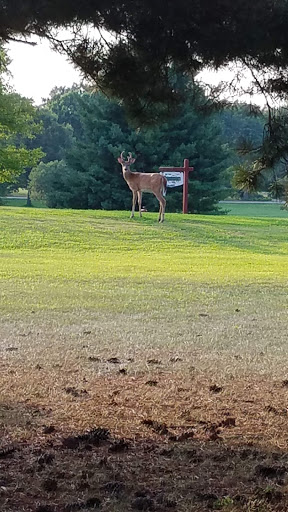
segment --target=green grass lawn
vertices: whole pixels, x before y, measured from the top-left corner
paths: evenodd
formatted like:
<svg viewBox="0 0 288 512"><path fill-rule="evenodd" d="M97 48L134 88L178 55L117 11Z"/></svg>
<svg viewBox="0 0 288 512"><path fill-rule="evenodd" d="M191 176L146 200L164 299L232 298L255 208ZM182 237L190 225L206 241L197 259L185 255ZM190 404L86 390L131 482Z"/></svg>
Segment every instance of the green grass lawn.
<svg viewBox="0 0 288 512"><path fill-rule="evenodd" d="M22 207L26 207L26 204L27 200L20 197L15 196L14 198L1 198L1 203L3 206ZM36 200L32 200L32 204L34 208L45 208L45 203L42 201Z"/></svg>
<svg viewBox="0 0 288 512"><path fill-rule="evenodd" d="M284 219L233 217L227 216L220 217L168 214L166 225L158 225L155 214L146 214L144 219L130 220L128 212L108 212L5 208L1 209L1 250L2 260L1 273L2 279L22 279L63 280L67 283L82 282L92 284L93 280L127 280L132 283L144 280L144 284L153 280L166 281L174 280L209 284L214 283L231 285L241 282L281 282L286 276L286 261L288 247L287 232L288 220Z"/></svg>
<svg viewBox="0 0 288 512"><path fill-rule="evenodd" d="M19 322L38 324L41 331L47 327L50 336L54 329L63 329L72 335L87 324L103 321L104 331L101 337L104 346L115 341L123 345L123 350L133 350L135 346L152 350L167 346L171 349L191 350L201 348L201 352L209 351L211 362L219 349L234 353L240 347L256 352L259 347L278 346L272 357L279 355L278 362L286 351L286 330L288 239L287 234L288 220L283 218L254 218L227 216L211 216L168 214L164 226L156 222L157 214L148 213L141 219L130 220L127 212L52 210L1 207L0 212L0 248L1 306L2 322ZM205 332L205 347L198 333ZM213 322L205 322L205 318L213 318Z"/></svg>
<svg viewBox="0 0 288 512"><path fill-rule="evenodd" d="M258 202L245 203L240 201L236 203L228 203L224 204L222 203L219 205L223 211L227 211L228 215L252 217L271 217L288 218L288 210L284 209L282 204L273 203L262 203Z"/></svg>
<svg viewBox="0 0 288 512"><path fill-rule="evenodd" d="M219 203L220 211L229 215L251 217L271 217L288 218L288 211L282 208L283 204L278 204L276 203L272 204L268 202L266 203L256 202L246 203L239 201L236 203ZM3 205L15 207L26 207L26 200L16 196L12 199L4 198L2 200ZM32 204L34 208L46 208L45 203L42 201L33 199ZM21 191L18 193L22 195L27 195L27 191Z"/></svg>

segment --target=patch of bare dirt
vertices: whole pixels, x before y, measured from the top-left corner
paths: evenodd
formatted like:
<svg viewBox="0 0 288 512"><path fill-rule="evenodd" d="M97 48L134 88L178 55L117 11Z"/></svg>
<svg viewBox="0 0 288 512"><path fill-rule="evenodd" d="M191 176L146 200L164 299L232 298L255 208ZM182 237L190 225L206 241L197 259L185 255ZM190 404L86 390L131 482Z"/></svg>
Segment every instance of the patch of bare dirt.
<svg viewBox="0 0 288 512"><path fill-rule="evenodd" d="M240 379L229 376L218 378L193 371L193 375L154 370L141 374L119 374L119 368L111 375L97 375L74 369L70 371L37 369L27 371L18 367L13 376L9 372L1 379L4 401L0 405L0 510L4 512L65 512L77 510L87 511L98 508L104 512L116 512L139 510L194 512L221 510L232 512L288 511L287 398L288 389L281 379L275 380L262 376L244 376Z"/></svg>

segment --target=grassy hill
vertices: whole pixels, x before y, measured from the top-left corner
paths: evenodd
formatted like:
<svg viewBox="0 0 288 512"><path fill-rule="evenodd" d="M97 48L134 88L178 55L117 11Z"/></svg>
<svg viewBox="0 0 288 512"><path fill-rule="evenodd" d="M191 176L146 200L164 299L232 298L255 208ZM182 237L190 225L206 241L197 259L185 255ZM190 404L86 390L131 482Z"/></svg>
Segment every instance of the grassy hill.
<svg viewBox="0 0 288 512"><path fill-rule="evenodd" d="M164 226L157 224L156 214L147 214L141 219L130 220L128 212L84 211L29 209L2 207L0 221L2 236L0 240L1 272L1 313L17 320L30 317L32 310L34 323L36 313L40 316L59 315L59 323L64 324L77 314L79 329L87 316L112 314L115 321L124 322L121 338L125 338L125 330L133 327L138 330L137 346L145 347L147 342L155 348L163 343L172 345L179 350L183 336L169 338L168 325L175 332L189 329L191 322L199 323L199 314L204 311L214 315L219 322L234 323L235 310L240 308L244 323L254 314L260 319L256 338L263 344L262 331L265 338L267 315L279 325L278 316L286 305L288 239L287 234L288 220L272 218L220 217L168 214ZM227 334L219 340L216 331L208 344L213 353L215 340L229 351L232 347L231 336ZM158 323L156 331L152 333L153 342L141 334L143 318L146 327L151 320Z"/></svg>

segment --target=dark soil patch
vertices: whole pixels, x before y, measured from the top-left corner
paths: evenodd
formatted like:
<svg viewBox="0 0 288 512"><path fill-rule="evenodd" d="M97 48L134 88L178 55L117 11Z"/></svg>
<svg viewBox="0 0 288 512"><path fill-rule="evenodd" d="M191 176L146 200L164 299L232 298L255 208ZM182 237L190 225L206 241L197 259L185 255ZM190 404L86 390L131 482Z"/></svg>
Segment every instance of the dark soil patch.
<svg viewBox="0 0 288 512"><path fill-rule="evenodd" d="M214 510L234 512L283 512L288 510L288 490L287 415L282 414L286 407L287 389L278 381L261 378L241 380L223 379L211 390L210 385L217 382L218 376L179 376L150 369L148 374L119 376L117 365L115 373L100 378L92 373L86 375L70 374L47 398L45 370L36 372L35 394L21 396L21 400L10 401L0 407L0 512L64 512L78 510L88 511L99 508L103 512L131 512L135 510L207 512ZM87 390L86 400L80 399L83 381ZM13 375L18 392L21 388L21 378Z"/></svg>
<svg viewBox="0 0 288 512"><path fill-rule="evenodd" d="M149 438L139 441L113 438L108 430L96 428L70 437L76 443L73 450L55 437L52 447L47 450L47 440L42 446L21 442L17 450L11 451L10 455L0 460L0 476L5 475L0 496L0 512L63 512L101 508L102 512L111 512L141 510L164 512L188 510L192 512L208 512L212 509L225 509L226 504L233 511L246 512L256 502L264 511L271 512L277 507L277 512L285 512L288 508L288 496L286 490L286 469L288 465L288 455L279 451L265 451L252 446L223 446L217 441L200 442L186 435L184 444L177 441L169 441L158 433L158 439L152 442ZM82 448L90 440L91 451Z"/></svg>

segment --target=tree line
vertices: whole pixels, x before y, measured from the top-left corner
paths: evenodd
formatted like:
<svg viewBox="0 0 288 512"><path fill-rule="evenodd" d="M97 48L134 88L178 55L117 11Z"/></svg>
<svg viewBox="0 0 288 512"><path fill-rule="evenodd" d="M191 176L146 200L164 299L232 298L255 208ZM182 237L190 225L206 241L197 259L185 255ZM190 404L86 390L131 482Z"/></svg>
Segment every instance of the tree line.
<svg viewBox="0 0 288 512"><path fill-rule="evenodd" d="M106 95L121 102L130 118L140 127L158 124L179 114L186 92L175 78L174 71L198 81L202 69L218 70L229 65L234 71L233 80L225 79L221 85L235 96L235 88L250 95L261 94L265 100L267 113L266 125L260 145L251 154L237 174L237 184L253 191L257 188L263 177L281 169L281 175L288 177L288 114L285 106L288 96L288 31L288 3L284 0L200 0L165 0L104 0L87 0L83 3L69 0L0 0L0 42L24 41L28 44L37 44L30 39L36 36L47 38L54 49L63 54L77 67L91 84ZM209 90L209 98L213 104L219 103L219 88ZM275 179L275 192L282 185ZM243 78L248 73L251 77L249 84Z"/></svg>
<svg viewBox="0 0 288 512"><path fill-rule="evenodd" d="M119 101L109 99L100 92L92 93L84 88L76 85L70 89L55 88L41 107L35 109L28 100L17 96L19 105L26 105L25 121L15 127L10 129L9 140L1 141L2 153L0 153L1 175L0 196L20 186L28 188L32 199L40 199L50 208L108 209L129 209L131 205L131 193L123 179L117 158L122 151L131 151L137 159L133 169L142 172L156 170L161 166L181 166L185 157L196 170L190 175L189 206L191 213L217 213L219 200L238 193L231 183L235 168L243 166L248 157L239 154L239 148L250 144L256 146L261 142L266 116L258 112L258 116L252 115L250 106L242 104L219 111L206 112L207 98L202 88L179 75L177 79L185 90L185 100L174 118L150 127L139 128L128 121L125 110ZM169 189L167 197L167 211L181 211L182 188ZM15 168L5 162L12 139L15 151L20 151L22 160L15 158ZM149 211L157 209L157 202L152 195L146 195L142 202ZM15 94L6 92L6 103L8 98L15 98ZM9 114L13 119L13 108ZM270 181L262 185L267 188Z"/></svg>

